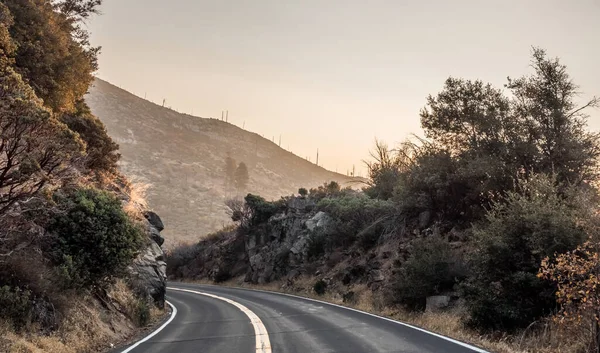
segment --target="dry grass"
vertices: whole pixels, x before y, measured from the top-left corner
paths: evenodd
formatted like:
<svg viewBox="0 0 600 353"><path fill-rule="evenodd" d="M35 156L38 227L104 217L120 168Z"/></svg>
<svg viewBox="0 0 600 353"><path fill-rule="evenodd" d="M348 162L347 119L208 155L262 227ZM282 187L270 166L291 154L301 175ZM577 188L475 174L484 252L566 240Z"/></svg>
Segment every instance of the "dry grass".
<svg viewBox="0 0 600 353"><path fill-rule="evenodd" d="M109 297L116 310L107 310L97 299L90 297L73 299L72 305L59 330L48 336L40 335L33 327L29 332L17 334L7 322L0 322L0 352L13 353L79 353L104 352L124 341L136 333L136 328L129 316L134 309L133 303L136 298L123 282L119 281L108 293ZM152 324L159 322L166 315L165 311L154 308L150 310Z"/></svg>
<svg viewBox="0 0 600 353"><path fill-rule="evenodd" d="M226 286L265 290L303 296L353 308L404 322L449 337L481 347L491 352L502 353L586 353L586 342L589 342L590 328L582 326L565 328L551 322L534 325L519 334L511 335L482 335L465 327L463 323L464 312L459 309L443 312L410 313L398 307L385 306L385 301L381 293L371 291L366 285L356 285L348 287L345 291L353 291L355 294L353 302L344 303L340 292L333 291L327 292L322 296L317 295L312 288L317 278L306 276L301 276L295 280L291 286L280 282L274 282L262 285L255 285L244 282L243 276L220 284ZM205 284L213 284L213 282L203 280L194 282Z"/></svg>

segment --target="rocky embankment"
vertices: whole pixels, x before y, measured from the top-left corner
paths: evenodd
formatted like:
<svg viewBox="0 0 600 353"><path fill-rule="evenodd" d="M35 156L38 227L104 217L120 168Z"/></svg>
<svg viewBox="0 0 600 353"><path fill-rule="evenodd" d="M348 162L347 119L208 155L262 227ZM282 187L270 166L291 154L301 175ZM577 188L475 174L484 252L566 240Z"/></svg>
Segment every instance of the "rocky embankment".
<svg viewBox="0 0 600 353"><path fill-rule="evenodd" d="M147 247L139 254L130 267L130 273L133 281L137 289L143 291L145 295L155 303L158 307L163 308L165 303L166 283L166 265L164 253L161 247L164 242L161 232L164 228L163 222L157 214L151 211L147 211L143 213L148 223L146 229L148 236Z"/></svg>
<svg viewBox="0 0 600 353"><path fill-rule="evenodd" d="M233 278L243 278L247 283L262 284L278 281L284 286L294 286L297 279L309 277L325 283L329 291L334 291L342 295L353 296L349 293L354 286L360 285L371 290L388 290L389 280L394 274L394 260L404 256L406 246L397 238L388 238L382 237L376 245L366 251L359 243L349 247L317 249L323 246L315 239L322 239L336 232L336 221L326 212L317 210L315 201L301 197L290 197L284 209L276 213L265 223L247 230L231 229L217 233L193 247L173 251L169 257L169 276L176 279L208 279L218 283Z"/></svg>

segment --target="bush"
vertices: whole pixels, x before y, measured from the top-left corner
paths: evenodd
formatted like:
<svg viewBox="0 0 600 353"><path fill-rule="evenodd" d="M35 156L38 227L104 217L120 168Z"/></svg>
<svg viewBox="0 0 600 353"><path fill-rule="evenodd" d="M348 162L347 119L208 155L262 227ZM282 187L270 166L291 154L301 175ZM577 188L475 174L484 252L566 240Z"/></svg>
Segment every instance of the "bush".
<svg viewBox="0 0 600 353"><path fill-rule="evenodd" d="M147 325L150 321L151 315L150 310L150 306L145 298L134 299L133 310L133 317L134 321L138 327L143 327Z"/></svg>
<svg viewBox="0 0 600 353"><path fill-rule="evenodd" d="M298 190L298 194L302 197L304 198L305 197L308 195L308 190L305 188L301 188Z"/></svg>
<svg viewBox="0 0 600 353"><path fill-rule="evenodd" d="M327 287L327 283L326 282L322 280L318 280L314 285L313 288L314 292L318 295L324 295L326 291Z"/></svg>
<svg viewBox="0 0 600 353"><path fill-rule="evenodd" d="M22 289L18 287L2 286L0 289L0 317L9 320L13 325L16 330L20 330L31 321L32 311L33 308L31 300L32 294L30 291Z"/></svg>
<svg viewBox="0 0 600 353"><path fill-rule="evenodd" d="M386 230L392 226L392 218L395 210L393 202L376 199L372 199L363 194L348 194L337 197L328 197L321 200L317 205L317 210L326 212L335 222L330 228L332 230L325 238L325 248L330 249L340 246L347 247L353 244L359 235L364 238L361 241L362 246L367 248L375 244L379 238Z"/></svg>
<svg viewBox="0 0 600 353"><path fill-rule="evenodd" d="M64 287L81 289L101 284L121 274L136 255L144 239L144 232L130 220L121 207L121 202L115 197L107 192L91 188L73 190L66 194L54 195L58 206L65 211L54 217L48 229L53 236L50 252L58 271L63 279Z"/></svg>
<svg viewBox="0 0 600 353"><path fill-rule="evenodd" d="M78 101L76 107L77 111L72 114L65 114L61 117L61 121L67 125L71 130L77 132L86 145L86 167L92 171L103 171L112 172L116 171L117 165L120 155L118 152L118 146L111 138L108 134L104 125L99 119L92 114L88 106L82 101Z"/></svg>
<svg viewBox="0 0 600 353"><path fill-rule="evenodd" d="M426 297L434 295L438 295L445 291L452 290L456 280L460 275L457 269L456 257L452 252L448 242L441 238L437 237L431 237L427 238L414 240L412 251L410 256L401 266L398 274L393 285L395 300L407 306L412 309L425 309Z"/></svg>
<svg viewBox="0 0 600 353"><path fill-rule="evenodd" d="M278 208L274 203L266 201L265 199L257 195L248 194L245 198L245 202L248 207L252 212L251 223L254 225L266 222L269 218L275 214Z"/></svg>
<svg viewBox="0 0 600 353"><path fill-rule="evenodd" d="M543 176L536 176L529 182L522 182L520 192L509 192L504 203L498 203L487 213L487 221L475 228L476 250L472 263L472 275L463 287L470 315L469 324L482 329L493 329L509 331L526 326L541 317L551 313L555 306L555 286L536 276L543 257L554 258L555 254L573 250L584 238L585 232L577 221L579 210L566 199L560 196L553 179Z"/></svg>

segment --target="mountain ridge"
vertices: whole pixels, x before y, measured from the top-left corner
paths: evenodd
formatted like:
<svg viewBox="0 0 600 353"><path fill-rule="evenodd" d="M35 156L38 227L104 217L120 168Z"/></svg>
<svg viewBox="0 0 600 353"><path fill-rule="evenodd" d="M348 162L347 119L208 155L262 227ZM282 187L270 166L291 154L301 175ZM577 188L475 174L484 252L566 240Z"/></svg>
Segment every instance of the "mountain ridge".
<svg viewBox="0 0 600 353"><path fill-rule="evenodd" d="M168 247L179 241L193 241L230 223L224 201L231 197L239 197L248 192L274 199L297 192L300 187L314 187L333 180L344 186L349 186L358 179L330 171L306 160L280 147L275 143L255 133L218 119L199 117L177 112L137 96L106 81L97 78L86 96L86 101L95 115L106 125L108 133L120 146L121 155L120 168L127 175L149 185L148 198L150 206L156 210L168 225L165 232ZM227 155L248 165L250 178L247 189L237 194L226 187L224 175L225 159Z"/></svg>

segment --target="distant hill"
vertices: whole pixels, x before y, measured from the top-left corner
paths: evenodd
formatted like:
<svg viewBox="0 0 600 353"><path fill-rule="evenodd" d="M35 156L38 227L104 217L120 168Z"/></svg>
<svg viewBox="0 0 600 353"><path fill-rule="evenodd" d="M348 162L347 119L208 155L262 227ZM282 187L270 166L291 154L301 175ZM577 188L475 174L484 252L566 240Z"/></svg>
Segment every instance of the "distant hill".
<svg viewBox="0 0 600 353"><path fill-rule="evenodd" d="M244 162L248 165L250 180L246 192L257 193L268 199L274 199L297 192L299 187L315 187L333 179L343 185L350 185L352 178L329 171L293 154L261 136L220 120L203 118L179 113L136 96L97 78L86 99L93 112L104 122L111 137L119 143L122 156L120 164L122 171L129 176L150 184L148 198L150 205L165 221L166 247L171 246L179 241L194 241L230 222L223 202L236 194L226 189L224 174L225 160L228 153L238 162Z"/></svg>

